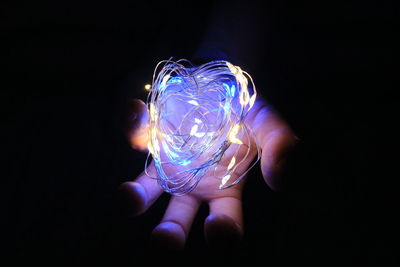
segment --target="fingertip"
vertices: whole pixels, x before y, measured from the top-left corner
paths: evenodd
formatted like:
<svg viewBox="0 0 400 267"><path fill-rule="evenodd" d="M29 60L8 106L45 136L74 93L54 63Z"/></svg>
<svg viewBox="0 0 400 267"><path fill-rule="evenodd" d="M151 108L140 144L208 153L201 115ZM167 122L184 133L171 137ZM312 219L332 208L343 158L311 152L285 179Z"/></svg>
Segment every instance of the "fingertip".
<svg viewBox="0 0 400 267"><path fill-rule="evenodd" d="M226 215L222 214L211 214L206 218L204 226L205 236L207 242L211 248L224 248L229 249L237 247L239 245L243 235L242 231L240 226L236 224L232 218Z"/></svg>
<svg viewBox="0 0 400 267"><path fill-rule="evenodd" d="M172 222L167 221L167 222L160 223L157 227L153 230L151 238L151 246L157 250L166 251L182 251L184 248L186 239L186 235L183 229L179 224Z"/></svg>
<svg viewBox="0 0 400 267"><path fill-rule="evenodd" d="M128 102L127 107L124 124L124 133L129 142L134 149L141 150L146 150L147 148L148 137L147 134L147 128L149 113L146 104L141 100L137 99L133 99Z"/></svg>
<svg viewBox="0 0 400 267"><path fill-rule="evenodd" d="M285 165L285 161L283 158L280 162L276 163L271 163L271 166L266 167L262 168L262 171L263 177L268 186L274 191L280 192L284 191L284 183L282 175L282 169L283 169Z"/></svg>
<svg viewBox="0 0 400 267"><path fill-rule="evenodd" d="M265 144L263 148L261 159L261 168L264 179L267 184L272 190L277 191L284 191L286 187L283 174L287 166L287 162L296 146L299 141L298 137L294 135L290 129L281 129L275 131L270 137Z"/></svg>
<svg viewBox="0 0 400 267"><path fill-rule="evenodd" d="M127 109L125 113L125 124L126 128L129 128L126 130L133 130L138 127L147 122L148 113L146 104L141 100L139 99L132 99L128 101L127 105Z"/></svg>
<svg viewBox="0 0 400 267"><path fill-rule="evenodd" d="M125 202L124 207L125 205L125 211L128 215L132 216L136 216L141 214L145 212L147 203L147 197L148 199L147 193L145 189L140 183L134 182L124 182L120 187L120 191L123 197Z"/></svg>
<svg viewBox="0 0 400 267"><path fill-rule="evenodd" d="M128 102L128 110L130 113L141 114L145 113L147 110L147 106L145 102L139 99L130 99Z"/></svg>

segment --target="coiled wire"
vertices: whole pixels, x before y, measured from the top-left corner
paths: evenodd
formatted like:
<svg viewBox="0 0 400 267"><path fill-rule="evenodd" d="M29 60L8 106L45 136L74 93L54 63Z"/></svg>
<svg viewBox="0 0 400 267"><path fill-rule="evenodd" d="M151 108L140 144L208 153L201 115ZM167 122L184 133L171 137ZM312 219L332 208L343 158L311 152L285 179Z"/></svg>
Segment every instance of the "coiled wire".
<svg viewBox="0 0 400 267"><path fill-rule="evenodd" d="M252 107L256 98L256 89L250 75L227 61L213 61L195 68L188 60L165 60L158 63L154 72L152 85L148 97L147 104L150 112L149 123L149 153L145 167L146 174L150 176L147 170L150 156L154 162L158 180L163 189L173 195L182 195L192 191L205 175L215 178L220 180L219 189L229 188L239 182L248 171L260 159L260 151L255 136L245 123L245 119L248 112ZM244 170L242 166L239 176L235 170L241 165L249 165L249 157L251 151L256 151L257 156L255 161Z"/></svg>

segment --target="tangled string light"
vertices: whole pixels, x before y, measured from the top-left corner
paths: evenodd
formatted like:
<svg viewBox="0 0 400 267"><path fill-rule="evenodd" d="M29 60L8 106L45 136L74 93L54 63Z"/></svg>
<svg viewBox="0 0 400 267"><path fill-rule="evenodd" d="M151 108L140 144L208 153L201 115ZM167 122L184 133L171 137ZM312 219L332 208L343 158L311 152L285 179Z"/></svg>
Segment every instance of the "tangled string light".
<svg viewBox="0 0 400 267"><path fill-rule="evenodd" d="M188 60L165 60L158 63L154 73L152 85L148 86L149 94L147 104L150 112L149 123L149 154L145 168L146 174L150 176L148 172L148 164L150 155L153 159L159 183L165 191L175 195L182 195L193 190L203 177L210 179L219 179L219 189L225 189L238 183L260 158L260 150L254 134L244 122L247 114L254 104L257 95L255 86L250 75L237 66L225 61L213 61L195 68ZM256 154L256 161L251 162Z"/></svg>

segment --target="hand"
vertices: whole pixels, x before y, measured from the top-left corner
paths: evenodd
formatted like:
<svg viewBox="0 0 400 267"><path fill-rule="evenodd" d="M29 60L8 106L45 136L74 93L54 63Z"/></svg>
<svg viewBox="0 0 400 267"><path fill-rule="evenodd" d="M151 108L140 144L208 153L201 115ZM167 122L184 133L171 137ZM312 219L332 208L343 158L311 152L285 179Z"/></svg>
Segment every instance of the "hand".
<svg viewBox="0 0 400 267"><path fill-rule="evenodd" d="M206 175L193 191L183 196L172 196L167 209L159 225L153 230L152 237L156 245L172 250L183 249L194 218L202 202L208 202L210 209L210 214L205 221L205 235L208 242L212 247L222 243L227 244L240 240L243 234L242 201L242 191L245 179L234 186L223 190L218 190L219 180ZM262 150L261 161L261 169L265 181L272 189L277 190L281 189L282 185L278 175L280 171L284 156L295 144L297 140L290 127L264 100L258 99L246 118L246 123L254 132ZM134 215L139 215L145 212L157 199L164 192L156 180L149 177L143 172L135 181L122 183L121 189L128 200ZM130 118L125 130L127 138L134 149L146 151L148 139L147 131L148 111L145 103L139 100L133 100L130 104ZM155 166L151 163L148 170L151 176L156 177ZM247 166L251 163L256 153L252 151L253 158L247 158ZM242 173L235 173L239 177ZM221 161L220 164L228 164Z"/></svg>

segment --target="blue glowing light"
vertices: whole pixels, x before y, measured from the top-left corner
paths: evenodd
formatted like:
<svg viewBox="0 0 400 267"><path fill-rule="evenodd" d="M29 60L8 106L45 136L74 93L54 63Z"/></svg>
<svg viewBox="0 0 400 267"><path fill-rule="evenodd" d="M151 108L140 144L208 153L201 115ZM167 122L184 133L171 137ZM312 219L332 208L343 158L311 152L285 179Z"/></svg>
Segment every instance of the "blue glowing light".
<svg viewBox="0 0 400 267"><path fill-rule="evenodd" d="M157 179L164 190L174 195L182 195L194 189L202 178L217 178L221 180L219 189L227 188L239 182L255 162L250 166L252 159L246 158L255 156L249 151L256 151L259 159L259 149L256 141L252 142L252 131L246 126L245 119L254 102L256 95L255 87L250 76L239 68L226 61L212 61L196 68L190 64L186 67L187 60L172 61L168 59L160 69L156 68L153 84L148 98L150 135L149 152L153 159L157 174ZM243 171L242 175L238 176L235 171L240 164ZM150 176L147 171L146 163L146 174Z"/></svg>
<svg viewBox="0 0 400 267"><path fill-rule="evenodd" d="M192 162L190 160L186 159L182 161L179 163L181 166L186 166L190 164Z"/></svg>
<svg viewBox="0 0 400 267"><path fill-rule="evenodd" d="M167 84L179 83L177 84L179 84L183 82L183 81L182 77L178 76L173 76L175 77L171 77L168 81Z"/></svg>
<svg viewBox="0 0 400 267"><path fill-rule="evenodd" d="M229 112L231 107L231 103L229 102L225 102L224 106L224 110L225 114Z"/></svg>
<svg viewBox="0 0 400 267"><path fill-rule="evenodd" d="M228 96L233 97L235 96L236 88L237 87L233 84L230 88L229 85L226 83L222 83L222 85L226 91Z"/></svg>
<svg viewBox="0 0 400 267"><path fill-rule="evenodd" d="M236 90L236 86L234 85L232 85L230 89L230 93L231 97L234 97L235 95Z"/></svg>

